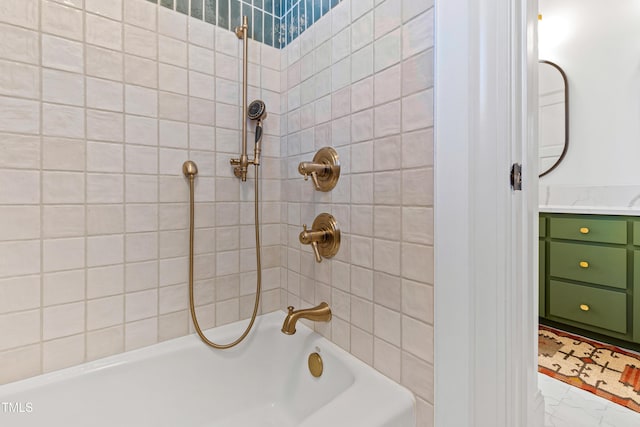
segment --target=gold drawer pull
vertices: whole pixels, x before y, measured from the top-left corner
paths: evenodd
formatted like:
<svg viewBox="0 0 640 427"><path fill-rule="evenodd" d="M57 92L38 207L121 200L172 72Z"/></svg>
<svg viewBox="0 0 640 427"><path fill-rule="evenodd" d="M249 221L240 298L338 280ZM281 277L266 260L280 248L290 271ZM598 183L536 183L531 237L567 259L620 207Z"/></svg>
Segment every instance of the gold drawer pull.
<svg viewBox="0 0 640 427"><path fill-rule="evenodd" d="M581 227L579 231L580 231L581 234L588 234L590 231L590 229L586 227Z"/></svg>
<svg viewBox="0 0 640 427"><path fill-rule="evenodd" d="M589 263L585 261L581 261L580 263L579 261L579 266L582 268L589 268Z"/></svg>
<svg viewBox="0 0 640 427"><path fill-rule="evenodd" d="M590 310L590 307L589 306L585 304L581 304L580 307L581 310L586 312Z"/></svg>

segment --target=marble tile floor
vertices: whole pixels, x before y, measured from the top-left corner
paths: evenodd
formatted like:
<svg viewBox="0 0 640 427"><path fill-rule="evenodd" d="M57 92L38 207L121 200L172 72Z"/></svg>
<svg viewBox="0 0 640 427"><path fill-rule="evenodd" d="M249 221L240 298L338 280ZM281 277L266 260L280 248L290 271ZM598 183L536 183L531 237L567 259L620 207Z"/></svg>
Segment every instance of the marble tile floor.
<svg viewBox="0 0 640 427"><path fill-rule="evenodd" d="M545 400L545 427L640 427L640 414L588 392L572 386L539 373L539 385Z"/></svg>

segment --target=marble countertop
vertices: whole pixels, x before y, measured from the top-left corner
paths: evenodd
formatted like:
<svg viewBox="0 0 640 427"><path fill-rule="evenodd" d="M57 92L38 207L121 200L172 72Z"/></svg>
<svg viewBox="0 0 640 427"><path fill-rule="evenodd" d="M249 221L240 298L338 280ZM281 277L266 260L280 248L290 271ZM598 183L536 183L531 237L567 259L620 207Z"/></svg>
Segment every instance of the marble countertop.
<svg viewBox="0 0 640 427"><path fill-rule="evenodd" d="M543 205L539 206L539 212L550 213L566 213L581 214L604 215L640 216L640 207L604 207L600 206L596 207L592 206L574 206L552 205Z"/></svg>
<svg viewBox="0 0 640 427"><path fill-rule="evenodd" d="M606 215L640 216L640 185L588 186L562 185L539 185L539 211L549 213L564 213Z"/></svg>

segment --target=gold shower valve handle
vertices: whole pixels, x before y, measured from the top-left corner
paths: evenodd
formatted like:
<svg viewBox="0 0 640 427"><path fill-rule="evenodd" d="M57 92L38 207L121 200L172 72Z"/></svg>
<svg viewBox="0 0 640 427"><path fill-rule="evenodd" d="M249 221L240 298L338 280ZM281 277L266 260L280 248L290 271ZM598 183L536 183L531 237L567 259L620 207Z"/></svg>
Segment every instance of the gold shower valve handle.
<svg viewBox="0 0 640 427"><path fill-rule="evenodd" d="M309 177L310 175L315 188L315 189L322 192L322 188L318 180L318 174L314 171L309 173L304 173L304 180L307 181Z"/></svg>
<svg viewBox="0 0 640 427"><path fill-rule="evenodd" d="M317 263L323 262L322 261L322 257L319 251L318 244L317 242L311 242L311 246L314 252L315 259Z"/></svg>
<svg viewBox="0 0 640 427"><path fill-rule="evenodd" d="M303 232L300 233L299 239L301 243L311 245L315 256L316 262L320 263L322 261L322 257L319 251L318 245L318 241L322 241L325 237L324 231L309 231L306 224L303 224Z"/></svg>
<svg viewBox="0 0 640 427"><path fill-rule="evenodd" d="M333 189L337 183L340 175L340 164L337 152L331 147L323 147L315 155L312 162L301 162L298 167L299 173L304 176L305 181L310 176L317 191L327 192Z"/></svg>
<svg viewBox="0 0 640 427"><path fill-rule="evenodd" d="M299 241L303 244L311 245L315 256L316 262L320 263L323 258L332 258L337 252L340 245L340 231L337 225L337 222L333 216L327 213L322 213L316 217L310 231L304 223L303 230L299 236Z"/></svg>

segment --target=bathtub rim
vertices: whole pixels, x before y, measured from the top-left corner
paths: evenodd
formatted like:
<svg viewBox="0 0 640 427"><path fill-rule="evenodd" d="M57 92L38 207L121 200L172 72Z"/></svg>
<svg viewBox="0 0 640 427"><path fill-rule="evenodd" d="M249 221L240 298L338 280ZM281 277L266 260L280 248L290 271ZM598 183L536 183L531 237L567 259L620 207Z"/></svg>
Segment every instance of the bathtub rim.
<svg viewBox="0 0 640 427"><path fill-rule="evenodd" d="M160 342L147 346L92 361L9 383L0 385L0 401L4 401L14 395L60 382L69 380L98 371L141 361L146 359L204 345L195 332L187 335ZM384 386L385 395L398 403L398 408L393 408L397 413L411 405L413 417L416 418L416 400L414 394L405 387L393 380L301 322L297 328L297 333L291 339L315 343L322 346L323 351L330 352L342 361L353 374L358 385L358 390L347 389L336 395L334 399L318 410L327 413L336 408L345 407L338 397L344 393L351 398L366 398L370 386L381 382ZM286 314L282 309L260 315L256 319L255 328L243 343L236 347L235 352L247 349L261 326L269 328L278 327L278 332ZM239 331L243 331L249 318L208 329L204 333L217 339L232 338ZM301 421L306 421L313 416L314 412ZM233 350L210 350L217 351L233 352ZM363 395L351 396L359 391Z"/></svg>

